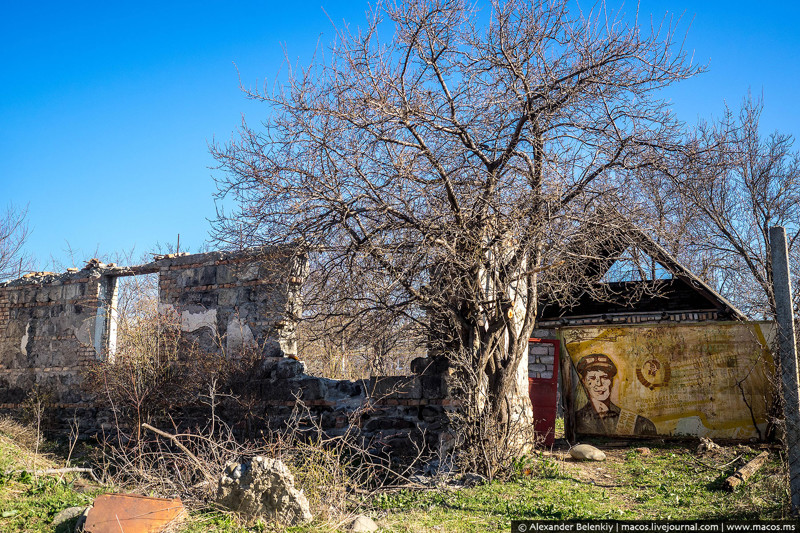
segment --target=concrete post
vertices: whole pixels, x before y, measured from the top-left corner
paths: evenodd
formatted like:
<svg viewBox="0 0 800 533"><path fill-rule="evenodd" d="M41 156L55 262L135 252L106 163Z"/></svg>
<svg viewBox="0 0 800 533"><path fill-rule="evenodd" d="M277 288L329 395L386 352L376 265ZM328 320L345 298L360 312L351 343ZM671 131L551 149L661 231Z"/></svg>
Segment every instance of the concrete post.
<svg viewBox="0 0 800 533"><path fill-rule="evenodd" d="M789 272L785 227L771 227L770 232L770 240L774 295L776 304L776 316L778 328L779 352L782 374L782 384L786 430L786 443L790 480L791 502L792 514L796 516L800 510L800 402L795 334L793 313L791 283Z"/></svg>

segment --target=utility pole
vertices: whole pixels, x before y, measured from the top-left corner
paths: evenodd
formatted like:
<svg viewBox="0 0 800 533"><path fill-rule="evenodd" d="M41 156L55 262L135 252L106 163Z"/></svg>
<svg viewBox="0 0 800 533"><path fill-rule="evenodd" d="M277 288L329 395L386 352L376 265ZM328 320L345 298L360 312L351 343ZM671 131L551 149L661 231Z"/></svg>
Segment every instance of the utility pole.
<svg viewBox="0 0 800 533"><path fill-rule="evenodd" d="M790 479L791 505L792 514L797 516L800 509L800 403L795 333L792 300L791 282L789 273L788 254L784 227L771 227L770 232L770 240L773 286L776 305L776 316L778 328L779 349L784 405L785 427L785 436Z"/></svg>

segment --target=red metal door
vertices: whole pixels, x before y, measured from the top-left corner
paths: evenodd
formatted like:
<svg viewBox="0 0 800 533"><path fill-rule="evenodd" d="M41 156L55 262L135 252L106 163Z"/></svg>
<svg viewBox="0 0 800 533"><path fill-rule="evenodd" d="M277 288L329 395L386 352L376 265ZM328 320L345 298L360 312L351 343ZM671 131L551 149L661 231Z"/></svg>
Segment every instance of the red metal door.
<svg viewBox="0 0 800 533"><path fill-rule="evenodd" d="M534 426L537 436L544 437L544 444L548 446L553 444L555 436L555 424L557 413L557 407L559 356L559 348L560 344L558 340L530 338L529 343L529 395L533 406Z"/></svg>

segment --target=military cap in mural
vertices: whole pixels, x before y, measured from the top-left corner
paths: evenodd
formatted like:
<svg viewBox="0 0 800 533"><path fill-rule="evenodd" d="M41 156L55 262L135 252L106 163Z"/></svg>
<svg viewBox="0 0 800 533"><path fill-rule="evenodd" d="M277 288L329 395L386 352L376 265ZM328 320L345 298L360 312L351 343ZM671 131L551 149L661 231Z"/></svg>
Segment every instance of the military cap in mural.
<svg viewBox="0 0 800 533"><path fill-rule="evenodd" d="M617 374L617 370L616 366L608 356L595 353L583 357L578 363L576 367L577 372L583 377L590 371L597 370L603 370L608 376L608 378L612 378Z"/></svg>

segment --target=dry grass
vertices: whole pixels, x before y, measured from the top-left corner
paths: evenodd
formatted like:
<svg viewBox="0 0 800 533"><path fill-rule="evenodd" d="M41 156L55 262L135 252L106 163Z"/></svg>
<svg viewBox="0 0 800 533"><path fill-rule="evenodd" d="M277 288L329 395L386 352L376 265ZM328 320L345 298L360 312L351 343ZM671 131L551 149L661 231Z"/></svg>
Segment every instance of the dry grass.
<svg viewBox="0 0 800 533"><path fill-rule="evenodd" d="M37 447L41 447L42 441L34 428L23 425L9 418L0 418L0 472L22 469L31 471L49 468L56 468L61 465L56 464L54 456L36 451Z"/></svg>

